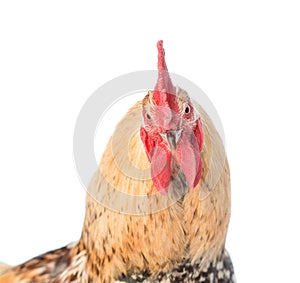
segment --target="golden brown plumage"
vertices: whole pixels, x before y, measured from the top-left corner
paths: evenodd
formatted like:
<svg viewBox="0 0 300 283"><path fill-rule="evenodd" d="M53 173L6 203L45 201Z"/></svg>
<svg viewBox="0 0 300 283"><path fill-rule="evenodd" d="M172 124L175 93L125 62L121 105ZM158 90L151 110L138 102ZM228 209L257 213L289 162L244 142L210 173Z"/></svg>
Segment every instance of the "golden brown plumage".
<svg viewBox="0 0 300 283"><path fill-rule="evenodd" d="M103 262L101 255L111 255L110 261L106 258L106 265L99 266L100 270L106 270L107 266L112 266L113 274L117 277L129 271L137 272L149 269L152 272L169 269L173 262L179 261L183 258L189 258L195 260L202 256L206 260L210 260L217 256L224 248L225 240L230 214L230 185L228 164L225 158L222 142L211 122L200 106L198 110L204 122L205 142L205 147L202 154L202 159L205 164L203 178L197 187L187 193L183 200L178 202L159 212L142 216L123 215L102 207L91 197L87 196L87 205L93 207L86 216L85 225L87 230L81 240L86 246L93 245L93 252L101 256L98 262ZM122 173L118 167L123 165L115 163L111 148L112 141L110 141L103 156L99 171L96 176L91 188L101 188L101 180L103 176L112 186L125 193L137 195L146 195L156 193L156 190L151 180L141 181L133 179ZM129 156L133 155L141 157L137 160L135 165L142 169L149 165L142 143L139 138L138 134L134 134L129 144ZM131 115L134 114L133 119L139 119L140 115L141 103L137 103L115 129L117 133L125 130ZM169 198L158 195L158 202L169 202ZM223 168L220 172L209 172L210 167ZM202 186L208 191L202 193L209 195L203 195L204 199L200 201ZM120 134L120 150L127 145L122 144ZM102 233L105 226L108 233ZM215 186L215 181L219 176L220 178ZM99 216L95 219L95 210ZM116 149L113 154L118 155ZM211 183L204 184L204 180ZM211 179L206 175L212 175ZM96 239L95 243L90 239ZM161 206L156 204L155 208Z"/></svg>
<svg viewBox="0 0 300 283"><path fill-rule="evenodd" d="M223 269L227 268L231 272L220 269L225 282L233 282L233 272L229 257L224 251L226 237L230 214L230 180L229 169L222 141L207 113L193 101L202 122L204 141L201 157L203 167L201 180L195 188L184 191L183 196L175 200L172 192L166 195L159 194L149 174L150 164L138 131L141 124L142 108L151 104L153 93L149 92L143 101L136 103L119 123L104 152L99 168L90 184L86 200L86 214L81 238L76 244L46 254L19 266L0 271L0 283L29 282L55 282L59 283L76 282L113 282L117 279L132 283L138 275L146 282L165 282L172 277L180 266L189 266L202 276L208 272L210 266L216 267L221 261ZM177 100L183 105L188 97L185 91L176 88ZM191 276L178 278L174 282L199 282ZM138 173L138 178L132 178Z"/></svg>

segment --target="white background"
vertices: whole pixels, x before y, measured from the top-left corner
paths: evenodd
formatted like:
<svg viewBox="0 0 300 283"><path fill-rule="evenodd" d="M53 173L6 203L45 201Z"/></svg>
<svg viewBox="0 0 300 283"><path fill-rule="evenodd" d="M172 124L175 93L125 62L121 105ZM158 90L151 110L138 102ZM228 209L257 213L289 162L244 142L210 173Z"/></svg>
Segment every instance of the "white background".
<svg viewBox="0 0 300 283"><path fill-rule="evenodd" d="M201 87L215 105L222 120L225 131L232 178L232 215L227 244L232 257L239 282L294 282L298 280L299 244L300 186L299 181L300 139L299 135L300 57L300 16L299 1L246 1L169 1L108 1L104 4L96 1L1 1L0 8L0 231L0 260L12 264L16 264L48 250L62 246L79 238L84 215L84 193L74 168L72 153L73 131L79 111L90 94L107 81L128 72L156 68L156 40L164 39L169 70L188 78Z"/></svg>

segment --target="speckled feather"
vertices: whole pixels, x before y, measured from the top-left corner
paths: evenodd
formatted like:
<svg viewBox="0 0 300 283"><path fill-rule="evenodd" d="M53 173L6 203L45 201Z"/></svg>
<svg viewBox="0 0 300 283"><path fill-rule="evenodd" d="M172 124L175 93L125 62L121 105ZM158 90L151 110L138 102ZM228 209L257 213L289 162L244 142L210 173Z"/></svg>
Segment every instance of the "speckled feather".
<svg viewBox="0 0 300 283"><path fill-rule="evenodd" d="M114 283L135 283L139 282L146 283L196 283L200 282L207 283L235 283L236 281L235 277L232 263L229 255L225 249L216 260L211 262L204 265L202 264L201 259L193 263L188 260L183 260L175 265L167 272L160 272L150 275L146 273L144 274L133 274L129 277L120 279Z"/></svg>

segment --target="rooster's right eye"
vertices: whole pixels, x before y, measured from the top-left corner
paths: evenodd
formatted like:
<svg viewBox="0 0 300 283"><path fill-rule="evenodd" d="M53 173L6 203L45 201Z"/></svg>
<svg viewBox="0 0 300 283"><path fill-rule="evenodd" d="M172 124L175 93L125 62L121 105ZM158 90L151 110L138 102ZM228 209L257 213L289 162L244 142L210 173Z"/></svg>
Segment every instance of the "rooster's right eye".
<svg viewBox="0 0 300 283"><path fill-rule="evenodd" d="M185 109L185 113L187 114L190 113L190 107L187 105Z"/></svg>

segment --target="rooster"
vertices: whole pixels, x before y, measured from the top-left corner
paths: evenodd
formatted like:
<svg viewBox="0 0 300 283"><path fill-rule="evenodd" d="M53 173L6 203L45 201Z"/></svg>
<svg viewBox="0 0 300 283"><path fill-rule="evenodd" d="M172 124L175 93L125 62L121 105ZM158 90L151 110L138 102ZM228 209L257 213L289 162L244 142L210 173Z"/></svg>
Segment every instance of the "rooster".
<svg viewBox="0 0 300 283"><path fill-rule="evenodd" d="M104 152L99 167L90 184L86 198L86 213L81 238L77 242L34 258L20 265L12 267L0 266L0 283L34 282L66 283L153 282L216 282L231 283L235 282L233 267L229 255L225 249L225 242L230 215L230 178L228 164L222 141L207 113L196 102L191 99L186 91L173 85L167 69L162 41L157 43L158 51L158 79L154 90L147 93L143 100L136 103L119 123ZM127 159L138 171L138 177L132 178ZM133 133L128 140L124 138L129 132ZM139 129L133 129L137 124Z"/></svg>

